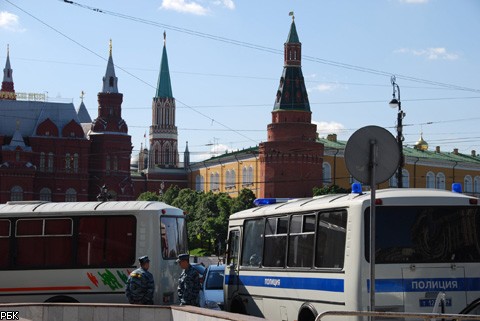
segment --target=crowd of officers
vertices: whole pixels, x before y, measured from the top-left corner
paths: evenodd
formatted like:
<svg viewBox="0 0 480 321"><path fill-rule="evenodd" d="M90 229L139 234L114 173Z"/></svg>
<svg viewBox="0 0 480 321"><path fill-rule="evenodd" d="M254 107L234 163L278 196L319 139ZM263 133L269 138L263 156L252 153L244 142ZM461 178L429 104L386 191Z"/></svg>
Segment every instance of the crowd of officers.
<svg viewBox="0 0 480 321"><path fill-rule="evenodd" d="M126 286L125 293L130 304L153 305L154 288L154 280L153 275L149 272L150 262L148 256L143 256L139 258L140 267L129 274ZM199 295L201 286L198 272L189 264L189 254L180 254L177 259L177 262L183 270L179 278L177 292L180 303L180 305L186 305L199 306Z"/></svg>

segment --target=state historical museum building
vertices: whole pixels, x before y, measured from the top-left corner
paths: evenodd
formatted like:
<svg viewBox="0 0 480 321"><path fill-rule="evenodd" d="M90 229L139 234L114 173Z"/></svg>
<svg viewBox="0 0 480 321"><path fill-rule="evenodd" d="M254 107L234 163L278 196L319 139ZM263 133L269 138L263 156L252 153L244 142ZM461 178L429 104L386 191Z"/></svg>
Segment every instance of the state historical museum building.
<svg viewBox="0 0 480 321"><path fill-rule="evenodd" d="M121 200L133 200L135 192L130 173L130 162L132 146L126 122L122 119L121 108L123 96L118 90L112 55L112 48L110 43L110 51L102 91L98 93L98 117L92 121L83 101L77 110L72 103L49 102L41 95L26 95L15 92L8 49L0 95L0 203L12 201L42 200L55 202L96 200L102 186L106 186L112 199Z"/></svg>

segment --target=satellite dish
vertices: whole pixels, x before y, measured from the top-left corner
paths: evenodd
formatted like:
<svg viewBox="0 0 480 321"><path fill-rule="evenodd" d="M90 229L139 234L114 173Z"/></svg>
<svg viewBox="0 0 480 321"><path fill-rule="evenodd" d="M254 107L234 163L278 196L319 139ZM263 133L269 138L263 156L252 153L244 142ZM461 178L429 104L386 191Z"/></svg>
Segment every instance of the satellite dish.
<svg viewBox="0 0 480 321"><path fill-rule="evenodd" d="M400 162L400 152L396 140L392 134L384 128L376 126L366 126L356 131L349 139L345 148L345 160L348 171L355 179L362 183L372 186L383 182L387 180L394 174L398 167ZM375 166L374 171L374 175L372 175L372 167ZM370 182L373 178L373 184Z"/></svg>

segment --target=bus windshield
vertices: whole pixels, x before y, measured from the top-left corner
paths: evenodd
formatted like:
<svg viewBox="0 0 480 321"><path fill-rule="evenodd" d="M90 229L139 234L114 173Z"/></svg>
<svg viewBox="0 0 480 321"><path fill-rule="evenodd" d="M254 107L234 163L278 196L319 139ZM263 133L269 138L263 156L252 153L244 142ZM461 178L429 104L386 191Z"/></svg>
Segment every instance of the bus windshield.
<svg viewBox="0 0 480 321"><path fill-rule="evenodd" d="M187 235L185 223L185 219L182 217L161 217L161 241L162 255L164 259L176 259L179 254L183 253L187 253Z"/></svg>
<svg viewBox="0 0 480 321"><path fill-rule="evenodd" d="M376 210L376 259L376 264L387 263L430 263L453 262L480 262L480 233L479 211L478 207L412 206L378 206ZM370 210L368 207L365 212L365 250L367 262L370 255L369 233L370 222Z"/></svg>

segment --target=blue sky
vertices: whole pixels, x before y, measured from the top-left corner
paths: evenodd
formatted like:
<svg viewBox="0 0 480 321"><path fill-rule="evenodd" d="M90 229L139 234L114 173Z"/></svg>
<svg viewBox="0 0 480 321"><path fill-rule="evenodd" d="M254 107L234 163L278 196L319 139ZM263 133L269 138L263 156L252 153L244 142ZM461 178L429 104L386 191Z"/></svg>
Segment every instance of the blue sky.
<svg viewBox="0 0 480 321"><path fill-rule="evenodd" d="M22 0L0 0L0 65L3 69L8 43L16 92L48 93L49 99L80 104L80 91L85 91L84 102L92 118L97 117L97 93L101 90L108 57L109 39L113 40L113 59L115 64L119 90L124 96L122 108L136 154L151 123L151 105L157 83L163 43L163 31L167 32L167 47L173 92L177 105L176 123L179 130L179 150L181 158L187 141L194 161L209 157L214 153L251 147L266 139L266 131L283 67L283 48L291 23L290 11L294 11L297 30L302 45L303 61L302 66L313 114L320 137L335 132L340 140L347 140L352 133L363 126L374 125L385 127L395 134L397 110L387 107L392 95L391 75L395 75L401 91L402 108L406 114L404 121L405 145L413 146L422 133L431 150L440 145L442 151L452 151L456 148L463 153L480 152L480 37L480 0L383 0L361 1L331 0L314 1L282 0L242 1L230 0L76 1L72 4L57 0L34 1Z"/></svg>

